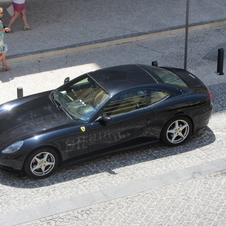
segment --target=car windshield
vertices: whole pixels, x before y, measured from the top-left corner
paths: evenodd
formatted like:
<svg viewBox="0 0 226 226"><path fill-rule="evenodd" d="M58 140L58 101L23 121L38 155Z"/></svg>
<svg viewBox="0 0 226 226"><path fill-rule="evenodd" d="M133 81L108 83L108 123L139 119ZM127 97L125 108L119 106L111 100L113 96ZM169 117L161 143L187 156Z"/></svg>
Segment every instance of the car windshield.
<svg viewBox="0 0 226 226"><path fill-rule="evenodd" d="M100 105L104 103L104 102L109 96L94 80L87 75L75 79L53 91L52 95L52 99L58 107L62 110L72 118L76 120L88 121L93 114L97 111Z"/></svg>
<svg viewBox="0 0 226 226"><path fill-rule="evenodd" d="M186 83L179 77L175 74L169 71L162 68L156 67L148 67L144 66L144 69L154 77L158 82L163 83L169 84L172 85L176 85L182 87L188 87Z"/></svg>

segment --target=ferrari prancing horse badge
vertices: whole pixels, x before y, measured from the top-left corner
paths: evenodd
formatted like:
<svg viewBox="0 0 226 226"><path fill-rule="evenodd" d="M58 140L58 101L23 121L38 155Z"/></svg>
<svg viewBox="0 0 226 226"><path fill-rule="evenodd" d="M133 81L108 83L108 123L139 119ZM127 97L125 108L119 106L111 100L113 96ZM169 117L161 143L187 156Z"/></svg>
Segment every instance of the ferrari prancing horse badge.
<svg viewBox="0 0 226 226"><path fill-rule="evenodd" d="M81 131L84 132L85 132L86 128L84 127L80 127Z"/></svg>

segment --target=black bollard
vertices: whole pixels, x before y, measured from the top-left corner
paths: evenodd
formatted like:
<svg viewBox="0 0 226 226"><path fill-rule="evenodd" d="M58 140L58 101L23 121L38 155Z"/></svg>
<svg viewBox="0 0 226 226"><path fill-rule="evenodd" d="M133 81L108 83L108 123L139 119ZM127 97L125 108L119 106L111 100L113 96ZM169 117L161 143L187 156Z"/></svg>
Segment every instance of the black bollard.
<svg viewBox="0 0 226 226"><path fill-rule="evenodd" d="M23 88L22 87L18 87L17 90L17 98L22 98L23 96Z"/></svg>
<svg viewBox="0 0 226 226"><path fill-rule="evenodd" d="M152 66L154 66L158 67L158 62L156 61L152 61Z"/></svg>
<svg viewBox="0 0 226 226"><path fill-rule="evenodd" d="M224 75L223 70L224 55L224 49L222 48L220 49L218 49L218 58L217 69L217 73L220 75Z"/></svg>

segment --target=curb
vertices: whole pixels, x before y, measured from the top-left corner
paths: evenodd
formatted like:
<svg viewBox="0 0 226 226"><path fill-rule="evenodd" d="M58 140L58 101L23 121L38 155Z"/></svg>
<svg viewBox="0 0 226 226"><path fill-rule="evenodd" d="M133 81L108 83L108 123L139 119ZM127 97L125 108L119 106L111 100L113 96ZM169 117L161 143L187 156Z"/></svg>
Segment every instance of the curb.
<svg viewBox="0 0 226 226"><path fill-rule="evenodd" d="M9 63L18 63L23 61L27 61L40 59L63 55L66 55L78 52L95 49L97 48L106 47L119 44L123 44L131 42L140 41L148 39L177 34L185 32L185 25L181 26L177 26L169 28L152 31L135 33L133 34L98 40L76 44L50 49L40 50L22 54L10 55L6 58ZM193 31L198 30L215 27L226 26L226 18L221 20L209 21L210 22L194 23L189 26L189 31Z"/></svg>

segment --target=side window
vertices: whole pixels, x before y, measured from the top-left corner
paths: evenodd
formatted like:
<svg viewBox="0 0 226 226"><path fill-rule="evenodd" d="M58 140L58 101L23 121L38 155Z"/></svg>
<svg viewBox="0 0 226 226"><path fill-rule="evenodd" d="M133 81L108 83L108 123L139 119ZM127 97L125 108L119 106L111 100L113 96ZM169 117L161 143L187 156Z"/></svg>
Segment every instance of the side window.
<svg viewBox="0 0 226 226"><path fill-rule="evenodd" d="M103 113L107 116L112 116L127 113L141 108L146 107L146 94L144 90L138 90L134 91L128 92L118 96L107 105Z"/></svg>
<svg viewBox="0 0 226 226"><path fill-rule="evenodd" d="M167 92L155 90L147 90L147 105L149 106L162 100L168 97L170 95Z"/></svg>

